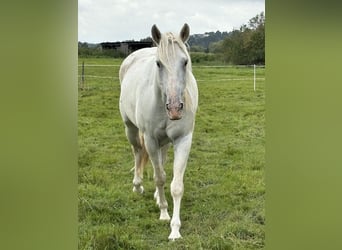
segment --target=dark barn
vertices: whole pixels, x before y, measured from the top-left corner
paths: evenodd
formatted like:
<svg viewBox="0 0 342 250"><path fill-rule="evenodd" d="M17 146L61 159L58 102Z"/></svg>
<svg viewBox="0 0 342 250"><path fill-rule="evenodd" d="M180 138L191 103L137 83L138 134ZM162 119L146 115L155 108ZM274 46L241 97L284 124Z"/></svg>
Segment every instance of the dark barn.
<svg viewBox="0 0 342 250"><path fill-rule="evenodd" d="M125 55L127 56L129 54L139 49L149 47L153 47L153 42L151 41L146 41L142 42L136 41L128 41L124 42L105 42L101 43L101 48L104 50L116 50L121 52Z"/></svg>

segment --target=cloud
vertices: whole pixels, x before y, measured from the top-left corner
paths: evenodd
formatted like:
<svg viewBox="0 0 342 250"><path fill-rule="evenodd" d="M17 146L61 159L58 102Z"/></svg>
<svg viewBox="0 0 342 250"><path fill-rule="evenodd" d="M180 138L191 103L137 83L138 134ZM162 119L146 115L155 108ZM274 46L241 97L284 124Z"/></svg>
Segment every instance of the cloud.
<svg viewBox="0 0 342 250"><path fill-rule="evenodd" d="M157 24L162 32L169 31L178 32L185 22L189 24L191 29L191 33L203 33L209 31L230 31L248 22L248 20L265 9L265 5L263 0L219 0L215 1L199 0L177 0L171 1L149 0L139 1L141 0L79 0L79 13L78 17L79 33L79 41L95 42L112 41L119 41L133 39L137 40L150 36L150 29L153 24Z"/></svg>

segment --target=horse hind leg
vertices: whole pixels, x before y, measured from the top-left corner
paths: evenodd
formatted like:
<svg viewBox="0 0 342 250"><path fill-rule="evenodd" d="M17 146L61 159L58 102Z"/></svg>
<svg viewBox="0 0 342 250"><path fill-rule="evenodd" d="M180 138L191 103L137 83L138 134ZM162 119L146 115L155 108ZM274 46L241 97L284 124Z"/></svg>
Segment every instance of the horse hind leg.
<svg viewBox="0 0 342 250"><path fill-rule="evenodd" d="M146 164L149 158L144 143L143 134L142 136L139 132L139 137L140 143L138 147L133 147L133 151L135 158L134 174L133 185L133 192L136 192L143 193L144 189L142 185L143 177L143 171Z"/></svg>
<svg viewBox="0 0 342 250"><path fill-rule="evenodd" d="M138 128L137 128L133 125L129 123L126 123L126 134L128 139L132 146L132 149L135 160L135 163L133 169L134 169L133 188L133 192L143 193L144 189L142 185L143 179L143 171L146 164L148 160L148 155L146 149L144 145L143 137L139 132Z"/></svg>

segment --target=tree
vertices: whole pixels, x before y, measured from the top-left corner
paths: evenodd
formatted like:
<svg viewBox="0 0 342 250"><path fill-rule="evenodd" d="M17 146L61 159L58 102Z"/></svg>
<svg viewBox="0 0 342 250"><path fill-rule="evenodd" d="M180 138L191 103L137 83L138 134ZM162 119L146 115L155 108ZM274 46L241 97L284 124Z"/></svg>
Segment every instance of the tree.
<svg viewBox="0 0 342 250"><path fill-rule="evenodd" d="M260 26L264 26L265 20L264 12L261 12L261 13L257 15L249 20L248 27L253 30L255 30L259 28Z"/></svg>
<svg viewBox="0 0 342 250"><path fill-rule="evenodd" d="M224 40L222 44L225 61L226 60L231 63L236 64L265 64L265 17L263 11L261 13L249 20L248 26L245 24L241 26L239 30L233 30L228 37Z"/></svg>
<svg viewBox="0 0 342 250"><path fill-rule="evenodd" d="M251 63L256 64L260 64L265 63L265 29L263 24L262 26L260 26L255 30L253 32L251 36L251 39L249 43L250 57L250 59Z"/></svg>

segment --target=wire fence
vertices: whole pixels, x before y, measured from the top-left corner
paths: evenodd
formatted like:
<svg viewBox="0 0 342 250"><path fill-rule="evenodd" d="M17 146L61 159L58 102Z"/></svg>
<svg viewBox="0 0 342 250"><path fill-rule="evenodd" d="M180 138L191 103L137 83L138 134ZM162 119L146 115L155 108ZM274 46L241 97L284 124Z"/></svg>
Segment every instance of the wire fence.
<svg viewBox="0 0 342 250"><path fill-rule="evenodd" d="M260 69L265 69L265 65L194 65L191 67L195 69L198 68L242 68L246 69L250 68L254 70L250 72L250 77L226 77L218 79L214 79L211 81L217 82L244 81L253 83L253 88L256 92L256 81L265 81L265 77L257 77L256 71L258 67ZM78 65L78 67L82 67L81 70L81 74L77 76L80 78L79 85L80 89L88 89L89 85L84 83L86 78L94 79L98 78L99 79L106 79L111 80L117 82L120 78L117 76L99 75L87 74L85 72L85 67L108 67L119 68L121 64L85 64L83 63ZM200 82L209 81L206 79L196 78L196 82ZM107 87L113 87L112 85Z"/></svg>
<svg viewBox="0 0 342 250"><path fill-rule="evenodd" d="M247 68L254 67L254 65L192 65L192 68ZM84 64L84 68L85 67L119 67L122 65L118 64L107 64L103 65L99 64ZM265 65L255 65L256 68L265 68ZM83 65L83 64L79 64L78 67L82 67Z"/></svg>

